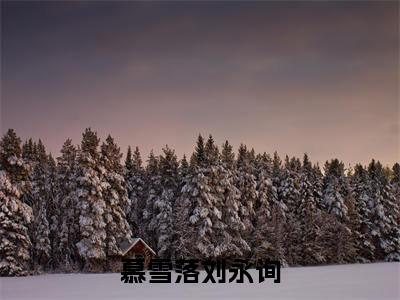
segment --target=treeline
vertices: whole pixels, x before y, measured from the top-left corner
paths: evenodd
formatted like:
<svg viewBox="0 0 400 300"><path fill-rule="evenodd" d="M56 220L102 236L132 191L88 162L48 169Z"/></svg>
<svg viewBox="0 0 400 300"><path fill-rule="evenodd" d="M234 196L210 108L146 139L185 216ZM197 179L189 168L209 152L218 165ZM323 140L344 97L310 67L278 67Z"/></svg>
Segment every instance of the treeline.
<svg viewBox="0 0 400 300"><path fill-rule="evenodd" d="M128 149L124 164L120 149L110 135L102 144L96 133L89 128L84 131L80 146L75 146L69 138L62 147L60 156L55 159L48 154L42 142L29 139L24 144L11 128L0 141L0 273L3 277L53 271L69 272L110 270L106 259L120 254L120 243L133 237L141 237L162 257L178 258L219 259L249 258L255 261L260 258L280 260L282 264L291 266L400 260L400 166L397 162L391 170L373 159L367 167L359 165L347 170L338 158L326 162L322 171L318 165L312 163L306 153L302 159L285 157L282 162L276 151L272 157L266 153L258 154L241 144L236 155L227 141L219 149L211 136L206 141L199 135L195 149L188 161L185 156L179 161L173 149L166 146L160 156L150 153L145 167L138 148Z"/></svg>

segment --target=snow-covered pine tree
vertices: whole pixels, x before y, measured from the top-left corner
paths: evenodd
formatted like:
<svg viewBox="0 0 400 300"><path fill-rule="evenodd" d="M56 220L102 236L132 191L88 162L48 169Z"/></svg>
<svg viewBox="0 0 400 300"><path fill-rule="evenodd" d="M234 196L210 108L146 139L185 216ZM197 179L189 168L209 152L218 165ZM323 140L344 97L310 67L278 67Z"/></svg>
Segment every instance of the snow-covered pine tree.
<svg viewBox="0 0 400 300"><path fill-rule="evenodd" d="M12 129L9 129L0 141L0 276L16 276L27 275L30 269L31 255L31 248L32 246L29 234L29 227L33 217L32 208L22 201L23 194L27 191L29 186L28 177L28 170L22 159L21 152L21 140Z"/></svg>
<svg viewBox="0 0 400 300"><path fill-rule="evenodd" d="M133 174L133 167L134 165L132 157L132 151L131 146L128 146L127 153L125 159L124 172L124 176L127 188L128 196L130 203L129 208L128 206L127 216L129 224L130 224L131 230L133 232L137 231L137 218L136 214L137 212L136 208L133 208L133 202L135 202L131 199L131 195L134 191L131 185L131 180L130 178Z"/></svg>
<svg viewBox="0 0 400 300"><path fill-rule="evenodd" d="M347 254L346 261L349 263L363 262L367 262L369 261L363 258L359 255L360 251L358 250L364 248L364 238L360 230L361 228L361 217L358 211L357 206L357 200L353 197L348 197L345 203L348 209L347 214L348 217L344 225L346 225L348 229L351 237L351 241L349 242L349 246L351 246L347 249L352 251ZM369 251L367 248L365 252Z"/></svg>
<svg viewBox="0 0 400 300"><path fill-rule="evenodd" d="M61 151L61 155L57 159L57 169L56 176L57 186L56 201L58 204L61 212L59 222L59 232L58 245L55 246L55 257L57 261L57 266L66 271L78 270L78 252L76 246L79 235L79 212L76 194L76 186L77 182L75 178L77 162L77 149L72 143L72 139L67 139L63 145Z"/></svg>
<svg viewBox="0 0 400 300"><path fill-rule="evenodd" d="M36 210L37 210L34 214L34 233L37 236L33 236L34 246L33 252L34 266L35 270L39 271L49 269L49 261L51 257L51 245L49 237L50 232L49 227L49 223L47 219L46 201L40 201L37 205Z"/></svg>
<svg viewBox="0 0 400 300"><path fill-rule="evenodd" d="M190 167L185 154L183 157L180 162L178 171L180 180L180 187L183 187L183 182L185 181L181 180L186 177L189 173L190 171Z"/></svg>
<svg viewBox="0 0 400 300"><path fill-rule="evenodd" d="M55 251L60 241L60 223L62 212L59 208L60 207L57 196L58 185L57 180L57 167L56 162L50 152L47 159L48 165L47 179L48 193L47 213L47 217L49 224L49 228L50 230L49 237L51 245L51 260L50 258L51 267L53 268L59 265L57 255Z"/></svg>
<svg viewBox="0 0 400 300"><path fill-rule="evenodd" d="M128 192L128 196L130 200L131 204L127 215L133 234L138 237L143 236L143 212L145 208L146 203L145 194L145 177L144 170L142 166L142 161L140 152L138 147L136 147L133 155L130 147L128 147L127 155L125 162L125 179L127 186Z"/></svg>
<svg viewBox="0 0 400 300"><path fill-rule="evenodd" d="M321 241L326 258L329 263L347 263L354 260L354 258L357 254L354 242L354 237L350 228L355 225L350 222L358 222L353 220L357 216L355 209L348 178L345 174L344 164L337 159L334 159L329 162L327 161L324 167L325 173L323 189L323 196L321 204L323 210L336 218L325 216L325 222L322 228L324 234ZM332 230L338 232L335 244L331 241L332 237ZM351 216L353 219L349 220ZM350 210L348 208L352 206Z"/></svg>
<svg viewBox="0 0 400 300"><path fill-rule="evenodd" d="M271 178L272 176L272 159L265 153L261 155L257 155L255 163L255 172L257 184L257 200L255 204L256 219L255 220L255 231L252 240L253 259L256 261L259 259L264 259L268 254L268 248L270 248L271 244L269 240L268 233L270 233L271 225L270 223L271 219L271 213L273 200L271 198L271 193L276 192L276 188L273 186Z"/></svg>
<svg viewBox="0 0 400 300"><path fill-rule="evenodd" d="M213 139L212 135L209 135L209 137L206 142L204 150L205 154L206 164L207 167L213 167L217 165L218 165L220 155L219 150Z"/></svg>
<svg viewBox="0 0 400 300"><path fill-rule="evenodd" d="M44 145L40 139L37 144L33 168L32 183L31 181L32 188L31 192L33 204L32 206L34 218L32 229L33 255L34 268L39 271L43 269L48 269L50 266L51 253L50 228L47 211L52 195L52 191L49 182L50 178L48 157Z"/></svg>
<svg viewBox="0 0 400 300"><path fill-rule="evenodd" d="M183 158L180 160L178 170L178 177L179 183L178 190L179 196L175 200L175 206L173 210L173 235L172 242L173 254L173 258L177 258L181 257L181 253L179 252L179 248L181 244L180 237L181 232L180 223L179 219L182 212L180 209L182 198L180 195L183 188L185 184L185 180L190 173L191 172L191 168L187 160L186 155L183 155Z"/></svg>
<svg viewBox="0 0 400 300"><path fill-rule="evenodd" d="M299 186L300 198L300 203L299 210L301 215L304 216L311 212L315 212L317 208L317 199L314 197L319 194L319 191L316 191L313 185L314 178L317 176L315 172L309 159L307 154L304 154L302 167L300 173L300 179L299 177L300 182Z"/></svg>
<svg viewBox="0 0 400 300"><path fill-rule="evenodd" d="M255 166L256 162L256 154L254 148L250 148L252 149L249 151L247 151L247 156L248 162L251 167L252 170L254 171Z"/></svg>
<svg viewBox="0 0 400 300"><path fill-rule="evenodd" d="M200 230L200 236L206 225L210 227L209 235L207 237L209 243L197 244L197 249L202 257L209 258L217 258L237 256L243 255L242 249L244 244L237 244L242 241L238 239L233 240L232 234L236 233L228 229L228 225L224 222L226 217L231 218L231 210L227 211L227 215L223 215L226 200L229 201L232 195L227 194L235 191L230 189L233 179L227 172L222 165L218 148L215 143L213 137L210 135L204 147L204 166L200 171L204 176L208 183L207 189L208 195L207 203L201 203L200 207L203 212L208 211L204 221L203 226ZM199 207L195 207L191 218L195 219L199 217L202 223L202 214L200 210L196 211ZM198 149L202 148L198 145Z"/></svg>
<svg viewBox="0 0 400 300"><path fill-rule="evenodd" d="M286 258L285 243L286 222L286 218L285 213L281 206L272 205L271 210L271 217L266 221L268 222L257 228L257 244L259 245L254 246L252 258L255 263L259 260L278 260L282 266L287 266L289 265Z"/></svg>
<svg viewBox="0 0 400 300"><path fill-rule="evenodd" d="M323 196L323 183L324 175L323 175L319 165L317 161L317 163L313 165L313 173L312 171L313 177L311 178L311 182L314 192L314 197L316 201L317 207L322 210Z"/></svg>
<svg viewBox="0 0 400 300"><path fill-rule="evenodd" d="M249 243L251 243L251 238L254 230L255 214L254 206L257 200L258 195L257 190L257 186L256 179L254 175L254 166L251 160L251 155L248 151L245 145L241 144L238 151L237 166L237 179L236 186L239 190L241 194L240 203L241 203L240 210L240 216L245 227L242 233L243 238Z"/></svg>
<svg viewBox="0 0 400 300"><path fill-rule="evenodd" d="M287 207L290 214L295 214L300 204L300 195L299 176L299 172L301 167L301 163L294 158L290 159L287 155L285 159L285 164L281 174L280 180L280 184L278 190L278 195L280 200L285 203Z"/></svg>
<svg viewBox="0 0 400 300"><path fill-rule="evenodd" d="M123 165L121 163L122 153L121 155L120 149L115 143L113 138L109 135L101 146L101 155L100 159L103 176L107 184L103 189L102 195L105 203L104 218L106 234L106 256L113 256L121 254L120 243L127 240L130 241L132 237L132 233L128 222L126 216L125 212L130 203L125 182Z"/></svg>
<svg viewBox="0 0 400 300"><path fill-rule="evenodd" d="M22 148L22 159L27 171L26 180L28 184L29 185L25 188L25 192L23 195L22 200L32 208L33 206L34 200L32 194L33 171L34 166L36 162L36 159L37 145L31 138L25 142Z"/></svg>
<svg viewBox="0 0 400 300"><path fill-rule="evenodd" d="M25 142L22 147L22 157L25 163L30 163L34 161L35 159L35 147L32 138L31 138L26 141Z"/></svg>
<svg viewBox="0 0 400 300"><path fill-rule="evenodd" d="M178 196L179 189L178 166L178 162L174 150L166 146L163 150L163 155L160 156L159 161L159 169L161 177L161 185L162 189L160 197L153 203L153 218L151 223L151 227L154 227L155 231L156 247L158 256L168 258L172 257L174 255L172 247L174 216L173 209L175 206L175 200Z"/></svg>
<svg viewBox="0 0 400 300"><path fill-rule="evenodd" d="M154 211L154 203L160 200L161 195L162 191L161 186L161 179L159 165L159 158L154 155L153 151L151 151L148 159L148 163L146 167L146 205L143 211L143 224L140 225L143 227L143 236L146 240L149 245L155 250L157 245L156 236L156 230L157 224L155 219L156 217Z"/></svg>
<svg viewBox="0 0 400 300"><path fill-rule="evenodd" d="M300 203L296 217L299 222L299 228L296 228L296 232L300 237L299 251L297 253L297 260L300 265L316 265L326 262L326 261L322 254L322 245L317 244L317 240L321 237L323 233L320 229L320 224L317 223L321 218L321 212L318 208L318 199L315 199L322 193L318 189L318 185L314 184L318 181L318 175L312 165L307 154L304 154L303 161L299 176L299 187Z"/></svg>
<svg viewBox="0 0 400 300"><path fill-rule="evenodd" d="M261 199L265 193L261 192L267 188L267 203L270 207L265 207L270 213L270 218L266 218L266 222L262 223L265 216L259 207L256 225L256 234L254 235L253 250L253 260L264 259L279 260L283 266L287 266L288 265L284 243L285 243L285 228L287 220L287 215L288 209L286 205L278 196L278 191L282 174L281 160L277 152L275 150L272 163L271 175L268 175L269 171L267 166L267 175L271 177L271 181L272 185L268 191L269 183L263 184L262 176L258 176L258 184L257 188L259 193L258 197ZM261 161L264 160L265 162L261 164L256 159L256 167L258 163L260 167L259 173L263 169L262 165L269 162L266 162L270 159L264 157Z"/></svg>
<svg viewBox="0 0 400 300"><path fill-rule="evenodd" d="M399 163L395 163L392 168L392 177L390 182L391 182L393 193L394 196L398 207L400 207L400 165ZM400 223L400 215L399 218L396 220L399 225Z"/></svg>
<svg viewBox="0 0 400 300"><path fill-rule="evenodd" d="M347 217L347 208L345 204L345 199L351 194L350 189L348 185L347 179L345 175L344 164L337 159L334 159L329 162L327 161L325 164L324 190L323 193L322 206L328 213L336 215L343 222Z"/></svg>
<svg viewBox="0 0 400 300"><path fill-rule="evenodd" d="M356 249L354 248L353 237L352 233L346 224L341 222L335 214L330 214L323 210L314 220L315 224L320 228L321 233L316 238L316 244L321 246L321 252L323 257L327 264L341 264L348 263L353 260L356 255Z"/></svg>
<svg viewBox="0 0 400 300"><path fill-rule="evenodd" d="M177 256L186 258L190 257L203 260L205 259L216 258L215 245L215 235L214 231L219 226L211 221L221 219L222 215L219 210L215 209L215 193L212 186L211 165L211 160L218 159L218 152L210 140L206 148L203 137L199 135L195 151L191 158L191 166L190 171L184 180L185 184L182 189L180 198L177 203L176 221L177 235L179 239L177 252Z"/></svg>
<svg viewBox="0 0 400 300"><path fill-rule="evenodd" d="M233 148L228 141L224 141L226 142L222 145L221 156L221 161L225 169L229 170L234 171L236 167L235 164L235 155L233 151Z"/></svg>
<svg viewBox="0 0 400 300"><path fill-rule="evenodd" d="M98 153L99 140L97 133L88 128L84 132L79 153L77 158L76 179L76 187L79 215L79 235L77 245L78 253L84 265L84 269L91 271L95 271L102 270L106 256L106 224L104 220L104 215L106 207L103 194L109 185L104 179L104 171L99 166L99 151Z"/></svg>
<svg viewBox="0 0 400 300"><path fill-rule="evenodd" d="M255 164L254 162L256 174L264 174L266 178L272 178L273 174L273 160L270 155L265 152L261 154L257 154L255 160ZM258 176L255 177L258 179Z"/></svg>
<svg viewBox="0 0 400 300"><path fill-rule="evenodd" d="M29 266L31 258L31 243L28 230L29 225L32 219L32 209L21 200L21 191L11 181L8 177L5 170L0 165L0 276L16 276L27 275L29 271Z"/></svg>
<svg viewBox="0 0 400 300"><path fill-rule="evenodd" d="M18 137L13 129L9 129L3 137L0 144L1 149L0 154L0 164L13 184L17 184L19 188L23 193L30 189L28 178L29 170L26 165L22 159L21 139Z"/></svg>
<svg viewBox="0 0 400 300"><path fill-rule="evenodd" d="M242 235L242 231L246 228L240 216L240 210L241 206L240 197L240 192L235 185L237 179L237 175L235 161L235 156L231 146L227 140L223 145L220 158L217 162L214 174L216 200L214 210L214 214L217 218L214 224L216 228L215 233L216 256L231 260L238 258L247 257L251 250L249 243L245 241Z"/></svg>
<svg viewBox="0 0 400 300"><path fill-rule="evenodd" d="M368 207L371 211L372 227L372 234L375 240L376 254L376 259L383 259L391 261L400 261L400 229L396 221L398 217L399 210L388 179L381 164L372 160L368 167L368 171L370 180L371 191L372 193Z"/></svg>
<svg viewBox="0 0 400 300"><path fill-rule="evenodd" d="M272 168L272 172L273 182L277 187L279 183L282 170L282 162L276 150L273 155Z"/></svg>
<svg viewBox="0 0 400 300"><path fill-rule="evenodd" d="M400 165L399 163L395 163L392 168L392 175L391 182L394 187L395 194L398 202L399 200L400 202Z"/></svg>
<svg viewBox="0 0 400 300"><path fill-rule="evenodd" d="M301 250L301 234L299 231L301 227L299 219L298 208L300 204L300 174L301 164L299 160L295 158L290 159L286 155L284 167L281 172L278 193L279 201L284 204L287 209L283 226L285 239L284 238L285 257L288 264L293 265L299 265Z"/></svg>
<svg viewBox="0 0 400 300"><path fill-rule="evenodd" d="M276 189L273 185L271 177L272 177L272 161L270 157L265 153L261 155L257 155L255 162L255 173L257 185L257 201L255 202L256 220L255 225L257 229L264 224L266 224L268 219L271 217L271 207L273 200L271 200L271 194L276 193Z"/></svg>
<svg viewBox="0 0 400 300"><path fill-rule="evenodd" d="M192 168L196 167L196 166L201 168L207 166L206 161L205 147L204 138L200 135L199 134L196 145L195 150L190 159L190 165Z"/></svg>
<svg viewBox="0 0 400 300"><path fill-rule="evenodd" d="M287 206L282 200L279 196L279 190L281 183L281 179L283 175L282 161L281 160L277 152L275 151L273 156L272 169L272 183L274 188L271 193L270 198L270 199L272 206L277 206L281 212L275 214L285 216L288 211L288 207Z"/></svg>
<svg viewBox="0 0 400 300"><path fill-rule="evenodd" d="M373 243L373 238L371 234L371 229L372 225L370 217L371 217L371 212L367 205L370 203L371 192L369 182L368 172L361 164L357 164L354 169L354 172L351 178L351 184L353 197L355 201L355 208L358 215L356 219L354 217L350 220L353 224L352 229L354 236L354 240L357 251L357 260L364 262L374 261L374 257L375 247Z"/></svg>

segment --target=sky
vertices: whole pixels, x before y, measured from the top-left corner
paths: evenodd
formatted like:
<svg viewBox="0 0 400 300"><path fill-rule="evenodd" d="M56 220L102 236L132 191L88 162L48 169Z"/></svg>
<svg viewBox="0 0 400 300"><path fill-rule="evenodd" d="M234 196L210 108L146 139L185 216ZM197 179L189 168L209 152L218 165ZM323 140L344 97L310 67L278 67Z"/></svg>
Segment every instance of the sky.
<svg viewBox="0 0 400 300"><path fill-rule="evenodd" d="M399 53L399 1L317 2L310 1L298 2L133 2L69 1L37 2L1 1L1 97L0 134L13 127L21 138L41 138L53 154L58 155L63 142L70 136L77 145L86 126L95 129L103 139L110 133L125 152L128 145L139 146L144 156L152 149L157 153L167 144L175 149L178 155L191 154L198 134L211 134L220 146L227 138L236 150L241 142L257 151L302 156L306 151L313 160L321 162L336 156L347 164L368 163L372 157L390 165L400 160Z"/></svg>

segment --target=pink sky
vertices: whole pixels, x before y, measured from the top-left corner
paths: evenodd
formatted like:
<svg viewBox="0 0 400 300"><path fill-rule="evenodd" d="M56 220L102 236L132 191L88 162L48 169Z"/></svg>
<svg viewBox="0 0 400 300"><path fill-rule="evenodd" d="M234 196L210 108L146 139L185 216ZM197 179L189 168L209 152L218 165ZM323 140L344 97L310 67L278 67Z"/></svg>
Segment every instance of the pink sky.
<svg viewBox="0 0 400 300"><path fill-rule="evenodd" d="M12 126L22 138L42 138L49 150L56 154L68 136L78 143L85 127L93 127L102 137L111 132L123 150L129 145L140 147L145 157L152 148L157 154L166 143L172 146L179 156L192 153L197 135L212 133L219 145L227 139L237 148L242 141L259 152L265 151L300 156L307 151L313 160L322 162L336 156L346 163L367 162L373 157L389 165L399 160L399 67L398 2L330 2L288 2L284 3L268 2L183 3L141 2L57 2L2 2L1 133Z"/></svg>

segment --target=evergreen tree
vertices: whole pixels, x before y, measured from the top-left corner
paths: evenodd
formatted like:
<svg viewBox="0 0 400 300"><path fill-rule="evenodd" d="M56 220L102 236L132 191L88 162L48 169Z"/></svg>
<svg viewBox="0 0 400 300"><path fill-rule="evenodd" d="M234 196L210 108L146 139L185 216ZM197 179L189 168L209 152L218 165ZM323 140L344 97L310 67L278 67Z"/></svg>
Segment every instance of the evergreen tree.
<svg viewBox="0 0 400 300"><path fill-rule="evenodd" d="M206 158L205 149L204 138L200 135L199 134L195 150L190 159L190 166L193 167L197 166L198 167L205 167L206 165Z"/></svg>
<svg viewBox="0 0 400 300"><path fill-rule="evenodd" d="M339 219L343 221L347 218L347 208L345 204L345 199L350 193L348 185L347 180L344 173L344 164L337 159L333 159L325 164L325 173L324 184L323 199L322 206L328 213L336 215Z"/></svg>
<svg viewBox="0 0 400 300"><path fill-rule="evenodd" d="M316 244L321 246L321 253L323 260L330 264L339 264L350 263L356 255L356 249L354 248L353 237L352 233L346 224L342 223L335 214L330 214L324 211L316 216L318 217L314 219L315 224L320 228L321 232L316 238Z"/></svg>
<svg viewBox="0 0 400 300"><path fill-rule="evenodd" d="M300 203L297 217L299 221L299 228L296 228L300 237L301 249L298 259L299 264L304 265L314 265L324 263L326 261L322 254L322 246L317 243L317 239L322 238L323 233L320 229L320 224L316 221L321 220L321 212L318 208L318 201L317 197L322 193L315 184L317 180L318 176L309 159L307 154L304 154L303 163L300 173L299 182L299 187Z"/></svg>
<svg viewBox="0 0 400 300"><path fill-rule="evenodd" d="M302 240L301 242L302 232L299 232L301 228L301 223L297 211L301 202L300 195L300 176L299 174L301 166L300 161L294 158L290 159L286 155L284 166L280 174L280 178L278 192L279 201L284 204L287 209L284 214L285 218L283 226L283 234L285 238L283 243L285 251L285 259L289 265L299 265L301 258L300 258L302 247L301 249Z"/></svg>
<svg viewBox="0 0 400 300"><path fill-rule="evenodd" d="M33 170L36 163L37 151L37 146L35 142L30 138L30 139L26 141L23 145L22 149L22 159L24 164L27 171L26 177L26 181L29 185L25 188L25 192L23 196L22 200L31 207L33 207L34 201L32 193L32 183L34 180L33 175Z"/></svg>
<svg viewBox="0 0 400 300"><path fill-rule="evenodd" d="M312 173L313 175L311 179L311 183L314 191L314 196L318 208L321 209L323 208L323 181L324 177L318 163L316 163L313 167L313 171Z"/></svg>
<svg viewBox="0 0 400 300"><path fill-rule="evenodd" d="M77 181L75 177L77 170L77 149L72 143L71 139L67 139L63 145L61 151L61 156L57 158L57 170L56 174L57 189L56 200L59 206L59 210L61 211L59 223L59 234L58 243L55 247L55 257L57 258L58 264L63 270L68 271L76 270L78 267L78 252L76 246L76 242L79 236L79 217L80 213L78 207L78 202L76 196Z"/></svg>
<svg viewBox="0 0 400 300"><path fill-rule="evenodd" d="M240 210L241 206L240 197L240 192L235 185L237 181L237 175L235 161L235 156L231 146L227 140L222 146L221 157L216 166L214 187L215 185L216 200L214 210L214 216L222 216L213 223L218 228L214 232L216 251L219 257L232 260L236 258L246 257L250 253L251 249L248 242L243 238L242 231L246 229L243 221L240 216Z"/></svg>
<svg viewBox="0 0 400 300"><path fill-rule="evenodd" d="M233 147L230 145L228 141L225 141L225 142L222 147L221 154L221 160L224 167L226 169L233 171L235 168L235 155L233 151Z"/></svg>
<svg viewBox="0 0 400 300"><path fill-rule="evenodd" d="M22 159L21 152L21 141L12 129L9 129L0 142L0 276L16 276L27 275L29 271L29 265L31 261L31 250L32 246L29 234L29 227L33 217L32 210L29 206L22 201L23 194L26 192L29 186L28 177L28 170Z"/></svg>
<svg viewBox="0 0 400 300"><path fill-rule="evenodd" d="M281 212L275 214L285 216L288 209L287 205L284 203L279 195L279 191L281 184L281 178L283 174L282 162L277 152L275 151L274 153L272 165L272 183L274 188L272 194L271 192L270 200L273 206L277 206Z"/></svg>
<svg viewBox="0 0 400 300"><path fill-rule="evenodd" d="M364 255L373 254L373 252L368 253L370 249L368 249L369 244L368 246L361 230L362 218L357 208L357 201L354 197L349 197L346 201L346 205L348 209L347 213L348 217L345 223L349 231L351 238L349 244L351 251L350 253L346 253L347 257L346 259L348 263L363 262L369 262L369 260L361 256Z"/></svg>
<svg viewBox="0 0 400 300"><path fill-rule="evenodd" d="M228 140L223 144L220 152L211 134L206 141L200 134L189 164L184 155L179 164L174 151L167 146L159 157L150 152L148 163L144 170L138 146L133 152L129 147L124 167L121 163L122 153L110 135L100 147L97 134L90 129L85 130L80 147L76 148L69 139L65 142L56 163L41 141L26 140L24 145L11 128L0 141L0 275L27 275L32 265L36 270L58 268L67 271L83 269L94 271L105 270L107 256L121 255L119 244L132 237L132 232L141 237L157 251L160 257L175 258L220 259L251 258L255 263L260 259L278 260L284 265L314 265L324 263L344 263L400 260L400 166L397 162L391 170L373 159L367 169L361 165L345 170L344 164L337 159L326 162L323 175L318 165L313 165L306 154L302 160L286 157L284 165L275 151L272 159L267 153L259 154L242 144L239 148L237 159Z"/></svg>
<svg viewBox="0 0 400 300"><path fill-rule="evenodd" d="M161 178L159 164L159 158L154 155L153 151L151 151L149 156L148 163L146 169L146 184L147 188L146 195L147 196L145 208L143 212L143 224L144 230L143 235L151 246L152 248L156 249L157 242L156 239L156 232L157 226L155 218L156 218L154 210L155 204L156 202L160 201L162 191L161 184Z"/></svg>
<svg viewBox="0 0 400 300"><path fill-rule="evenodd" d="M209 138L208 138L204 148L205 160L205 167L214 167L218 165L219 159L220 153L219 155L219 150L213 139L212 135L209 135Z"/></svg>
<svg viewBox="0 0 400 300"><path fill-rule="evenodd" d="M285 245L285 234L286 230L285 226L286 222L286 217L284 211L281 206L275 206L275 205L271 207L271 216L266 223L262 224L258 224L255 237L255 242L253 242L254 248L253 252L252 259L255 263L256 261L269 259L270 260L276 260L280 262L282 266L289 266L286 256Z"/></svg>
<svg viewBox="0 0 400 300"><path fill-rule="evenodd" d="M141 154L138 147L135 148L133 155L130 147L129 146L125 162L125 180L127 185L128 193L129 198L131 203L128 214L128 220L130 224L132 232L137 236L143 236L142 228L143 220L143 212L145 208L146 203L145 194L145 177L144 170L142 166Z"/></svg>
<svg viewBox="0 0 400 300"><path fill-rule="evenodd" d="M297 209L300 204L300 195L299 176L299 172L300 166L295 159L289 160L289 156L286 156L285 161L285 165L282 171L280 179L280 184L278 190L278 195L280 200L285 203L290 213L295 213Z"/></svg>
<svg viewBox="0 0 400 300"><path fill-rule="evenodd" d="M34 218L34 234L34 252L33 256L34 260L34 265L35 269L40 270L49 268L49 263L51 252L51 246L49 236L50 232L49 227L49 223L47 219L47 214L46 205L45 201L40 201L36 210Z"/></svg>
<svg viewBox="0 0 400 300"><path fill-rule="evenodd" d="M257 200L258 195L257 190L257 185L255 176L253 175L254 171L254 165L252 164L251 157L245 145L241 144L238 151L237 168L237 181L236 185L241 193L240 202L241 203L240 210L240 216L245 226L242 234L244 238L249 243L254 230L255 214L254 206Z"/></svg>
<svg viewBox="0 0 400 300"><path fill-rule="evenodd" d="M394 197L396 201L398 207L400 207L400 165L399 163L395 163L392 168L392 174L391 183ZM397 221L398 224L400 224L400 214L399 216L396 221Z"/></svg>
<svg viewBox="0 0 400 300"><path fill-rule="evenodd" d="M372 194L368 206L371 211L372 227L372 231L371 233L374 237L377 251L376 255L377 259L393 260L397 261L400 260L400 230L396 221L399 213L399 208L394 197L388 178L381 164L372 160L368 167L371 190Z"/></svg>
<svg viewBox="0 0 400 300"><path fill-rule="evenodd" d="M371 212L367 205L370 203L371 191L368 174L367 170L361 165L357 164L354 169L354 173L352 176L351 180L353 196L355 200L355 209L357 215L352 217L351 219L353 223L352 230L354 234L355 242L355 246L357 250L358 260L364 262L373 261L374 257L375 247L373 243L373 238L371 234L372 223L371 222Z"/></svg>
<svg viewBox="0 0 400 300"><path fill-rule="evenodd" d="M176 228L179 228L177 235L179 239L177 253L177 257L191 257L201 259L216 258L218 254L216 253L214 229L220 230L218 224L213 224L212 220L220 220L222 216L221 212L215 207L215 192L212 188L212 182L213 178L211 175L212 168L216 169L216 166L211 166L210 162L214 160L214 164L218 160L217 149L210 139L207 144L207 150L201 135L198 137L196 149L191 158L191 170L184 180L185 184L182 189L181 196L177 203L176 224Z"/></svg>
<svg viewBox="0 0 400 300"><path fill-rule="evenodd" d="M97 133L87 128L83 134L80 150L77 157L76 180L76 189L79 213L79 241L76 245L80 256L86 270L94 271L102 269L104 261L106 257L106 224L104 220L106 205L103 193L108 187L108 183L104 180L105 170L99 167L99 151L98 153L99 140Z"/></svg>
<svg viewBox="0 0 400 300"><path fill-rule="evenodd" d="M185 180L189 175L191 171L191 168L187 160L186 155L184 155L179 164L178 171L178 175L179 185L178 190L179 196L175 200L175 206L173 209L173 235L172 242L173 254L173 258L179 258L181 255L179 250L181 243L180 237L181 231L180 225L181 225L180 221L182 221L180 218L181 210L181 206L180 208L182 198L181 195L182 190L185 185Z"/></svg>
<svg viewBox="0 0 400 300"><path fill-rule="evenodd" d="M60 241L60 225L62 212L60 210L60 204L57 197L58 188L57 177L57 168L56 161L50 153L47 158L48 166L47 178L48 192L47 213L47 217L49 224L49 230L50 228L49 236L51 248L51 255L50 263L52 268L59 265L58 258L56 250Z"/></svg>
<svg viewBox="0 0 400 300"><path fill-rule="evenodd" d="M307 154L305 154L303 159L303 163L300 175L300 201L301 199L299 210L301 215L305 216L309 212L316 211L317 207L317 199L314 197L319 194L319 191L315 191L315 187L313 185L314 178L317 176L315 172L309 159Z"/></svg>
<svg viewBox="0 0 400 300"><path fill-rule="evenodd" d="M31 183L32 187L31 195L32 195L34 221L32 228L32 239L34 242L33 254L35 269L47 269L49 266L51 254L50 227L48 217L48 212L47 212L52 195L52 191L49 182L50 178L48 157L44 146L41 140L39 140L36 148L32 179Z"/></svg>
<svg viewBox="0 0 400 300"><path fill-rule="evenodd" d="M18 137L13 129L9 129L3 137L0 142L0 165L4 171L6 171L7 176L12 183L16 185L18 189L20 189L23 194L30 190L29 175L29 166L27 166L22 157L21 139Z"/></svg>
<svg viewBox="0 0 400 300"><path fill-rule="evenodd" d="M271 194L274 190L276 193L276 188L274 187L270 178L272 174L272 161L265 153L261 155L256 156L256 167L257 193L257 200L255 204L256 217L255 224L255 231L252 242L253 254L253 258L256 262L259 259L265 259L262 257L268 255L268 251L266 251L270 246L270 242L266 241L271 230L270 222L271 218L272 203Z"/></svg>
<svg viewBox="0 0 400 300"><path fill-rule="evenodd" d="M30 249L31 251L31 243L29 235L28 228L32 218L32 211L30 207L21 201L21 192L11 181L8 177L5 171L0 168L0 276L16 276L27 275L29 270L29 265L31 258Z"/></svg>
<svg viewBox="0 0 400 300"><path fill-rule="evenodd" d="M258 197L257 204L256 229L253 240L253 261L268 259L280 261L282 265L287 266L288 264L285 251L285 225L287 221L286 214L288 210L286 205L278 196L278 191L282 174L281 161L277 152L275 152L270 166L269 158L265 154L256 160L257 172L257 187ZM270 183L268 177L272 178Z"/></svg>
<svg viewBox="0 0 400 300"><path fill-rule="evenodd" d="M22 156L23 160L27 163L30 163L34 161L35 159L35 153L36 151L33 140L30 138L29 140L25 141L25 142L22 147Z"/></svg>
<svg viewBox="0 0 400 300"><path fill-rule="evenodd" d="M179 171L178 169L180 181L180 188L183 187L183 181L182 179L186 177L189 173L190 171L190 167L189 163L188 163L185 155L183 155L183 157L180 162L179 167Z"/></svg>
<svg viewBox="0 0 400 300"><path fill-rule="evenodd" d="M265 153L256 157L255 168L255 173L257 185L257 200L255 204L256 218L256 225L265 223L271 215L271 205L273 201L271 200L276 192L276 188L274 187L271 179L272 175L272 161L270 157Z"/></svg>
<svg viewBox="0 0 400 300"><path fill-rule="evenodd" d="M106 254L109 256L121 255L120 243L126 240L130 241L132 236L131 230L127 220L125 212L130 203L124 177L124 169L121 163L122 153L121 155L120 149L115 143L113 138L109 135L101 146L101 155L100 160L104 179L107 184L103 189L102 193L105 204L104 217L106 236Z"/></svg>
<svg viewBox="0 0 400 300"><path fill-rule="evenodd" d="M159 167L161 178L161 184L162 190L160 198L154 202L153 212L154 216L153 220L156 234L156 238L157 252L160 257L172 257L173 253L172 245L174 217L173 214L173 209L175 206L175 200L178 196L179 181L178 174L178 162L174 151L167 146L163 150L164 154L160 156Z"/></svg>

